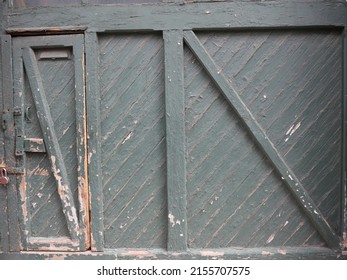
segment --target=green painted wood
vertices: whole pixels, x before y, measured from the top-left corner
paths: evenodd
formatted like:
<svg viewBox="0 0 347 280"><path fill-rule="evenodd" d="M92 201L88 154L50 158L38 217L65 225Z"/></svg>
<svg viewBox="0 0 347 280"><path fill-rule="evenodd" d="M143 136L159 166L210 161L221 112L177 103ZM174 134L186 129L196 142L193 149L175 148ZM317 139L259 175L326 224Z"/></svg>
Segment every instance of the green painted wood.
<svg viewBox="0 0 347 280"><path fill-rule="evenodd" d="M86 136L87 128L86 103L85 76L85 51L84 44L85 40L83 35L75 35L74 38L75 39L73 47L74 61L74 69L75 99L76 113L75 117L76 127L76 152L77 160L78 200L80 202L79 215L80 243L81 248L90 248L90 235L89 212L89 190L87 174L88 163L87 154L87 134Z"/></svg>
<svg viewBox="0 0 347 280"><path fill-rule="evenodd" d="M105 34L99 36L99 72L101 100L100 108L101 116L101 157L103 189L104 245L106 249L122 248L167 248L167 228L166 163L164 73L164 54L162 37L158 34L126 34Z"/></svg>
<svg viewBox="0 0 347 280"><path fill-rule="evenodd" d="M52 118L49 105L46 96L41 77L34 52L29 48L25 48L23 51L23 58L25 69L28 75L29 82L34 99L37 110L38 118L40 123L50 162L52 166L52 171L58 184L58 192L63 206L63 210L66 220L71 238L75 241L78 237L78 233L79 229L78 224L78 219L75 205L71 191L69 188L70 184L68 178L67 172L63 158L57 135L55 134L54 122Z"/></svg>
<svg viewBox="0 0 347 280"><path fill-rule="evenodd" d="M15 150L13 138L14 132L13 105L12 78L12 58L11 49L12 41L10 36L1 36L1 43L2 73L2 87L3 105L3 109L8 112L7 118L6 130L4 131L5 151L5 162L6 166L16 166L16 161L14 155L14 150ZM11 181L7 187L7 211L8 220L9 250L12 251L19 251L20 247L19 242L18 217L17 208L16 206L18 202L17 198L16 177L11 174L9 177Z"/></svg>
<svg viewBox="0 0 347 280"><path fill-rule="evenodd" d="M276 30L199 32L197 35L218 66L232 83L235 89L286 161L317 205L327 221L337 234L341 230L338 214L338 209L332 213L328 212L340 205L341 180L335 178L340 178L341 132L341 100L340 94L341 88L341 29L330 29Z"/></svg>
<svg viewBox="0 0 347 280"><path fill-rule="evenodd" d="M25 92L24 85L25 84L20 81L20 77L24 77L24 70L22 58L22 50L15 47L15 41L13 41L13 84L13 92L12 111L15 112L14 108L23 110L23 92ZM19 234L19 229L24 228L28 230L28 234L31 234L30 229L25 228L25 222L30 224L30 216L28 216L26 211L21 211L26 208L27 202L27 198L22 200L20 195L18 195L17 200L17 213L18 217L16 217L17 221L18 236L17 241L20 245L21 250L28 248L28 239L26 235L21 232ZM13 141L13 137L17 138L19 136L23 135L24 128L23 125L23 117L19 114L14 114L14 123L15 129L14 134L11 135L12 139L13 151L13 155L18 156L14 160L16 167L24 167L24 157L16 155L15 151L17 150L17 142ZM25 176L17 176L16 179L14 188L17 190L17 186L21 186L25 185ZM20 65L20 67L15 67L15 65ZM25 190L22 194L26 194Z"/></svg>
<svg viewBox="0 0 347 280"><path fill-rule="evenodd" d="M8 87L12 84L12 79L11 71L12 73L11 64L12 66L11 57L9 51L11 40L10 36L5 36L1 35L0 38L0 86L1 94L0 98L1 102L2 122L2 125L0 133L0 141L1 145L0 152L0 165L5 167L6 163L5 155L9 156L5 151L5 137L6 137L4 129L11 131L13 131L13 124L9 123L12 119L9 112L8 106L10 101L9 97L10 95L8 91L12 89ZM1 203L0 210L0 251L8 252L10 248L9 232L8 205L7 206L8 201L7 186L0 186L0 199Z"/></svg>
<svg viewBox="0 0 347 280"><path fill-rule="evenodd" d="M167 185L168 207L168 250L177 251L183 251L187 249L187 226L186 203L186 182L185 149L185 124L183 76L183 32L180 30L175 30L171 31L164 31L165 65L165 87L166 121L167 167Z"/></svg>
<svg viewBox="0 0 347 280"><path fill-rule="evenodd" d="M290 168L280 155L273 144L269 139L267 135L246 106L240 97L227 80L221 70L216 65L201 43L192 31L184 31L184 37L185 41L209 74L238 115L243 121L249 132L273 164L277 171L281 175L289 190L302 207L304 211L310 218L319 232L328 244L330 246L335 249L339 247L339 243L340 241L322 215L320 211Z"/></svg>
<svg viewBox="0 0 347 280"><path fill-rule="evenodd" d="M95 53L99 53L98 48L98 39L96 33L91 33L87 32L85 36L86 56L86 78L87 90L86 94L87 108L88 113L87 117L88 125L88 163L90 198L91 220L91 247L92 251L102 251L104 247L103 228L104 230L103 219L103 200L102 177L99 175L102 174L101 159L101 136L100 103L100 88L98 76L99 71L98 66L98 57Z"/></svg>
<svg viewBox="0 0 347 280"><path fill-rule="evenodd" d="M186 47L185 54L186 128L187 158L187 205L188 227L188 244L190 248L262 247L267 246L282 246L288 235L292 235L297 231L296 216L308 226L307 231L301 234L306 240L316 231L302 212L298 209L297 204L285 188L282 181L265 157L257 148L240 122L239 118L229 105L192 53ZM204 37L204 43L220 47L225 37L213 35ZM312 240L310 245L321 246L322 241L319 237ZM295 238L290 246L303 246L303 241ZM228 54L223 51L223 61L227 60ZM234 50L230 46L226 46L228 50ZM218 55L217 51L212 55Z"/></svg>
<svg viewBox="0 0 347 280"><path fill-rule="evenodd" d="M345 188L342 188L341 195L341 204L343 208L343 213L342 211L341 217L342 231L346 234L347 232L347 186L346 182L347 162L347 142L346 144L347 138L347 30L345 26L343 36L344 34L343 47L343 115L342 136L343 141L342 144L342 181ZM347 247L346 242L346 235L345 237L345 248Z"/></svg>
<svg viewBox="0 0 347 280"><path fill-rule="evenodd" d="M15 10L8 11L5 15L7 22L5 27L10 32L20 29L34 27L42 27L73 26L86 26L91 30L98 32L124 30L157 30L180 29L204 29L227 28L245 28L303 26L345 26L347 22L347 8L345 3L319 2L297 2L287 1L253 2L236 1L227 3L194 3L182 5L178 4L162 5L131 6L103 7L72 7L68 9L61 7L46 7L35 10L36 17L32 18L32 11L24 9L19 13Z"/></svg>
<svg viewBox="0 0 347 280"><path fill-rule="evenodd" d="M276 260L281 259L286 260L346 260L346 255L337 254L332 250L327 248L313 247L291 247L287 248L269 247L264 247L260 248L236 248L213 250L197 250L197 249L179 253L175 252L169 252L163 249L143 250L125 249L113 250L109 250L103 253L90 252L69 254L57 252L56 253L42 252L37 252L29 254L17 253L6 253L0 254L0 260L53 260L57 259L74 260L132 260L136 259L143 260L197 260Z"/></svg>
<svg viewBox="0 0 347 280"><path fill-rule="evenodd" d="M335 232L339 232L341 226L338 221L338 211L329 215L329 211L339 205L341 186L340 176L341 134L341 121L340 117L341 107L340 97L341 81L341 32L337 29L316 30L262 31L253 34L252 37L246 37L249 33L240 32L233 38L233 42L243 42L242 36L249 39L248 45L252 45L252 40L262 39L260 47L253 49L249 56L238 48L234 49L238 57L245 56L246 63L242 67L238 67L239 63L233 64L234 59L222 66L221 60L216 59L227 77L232 77L235 88L240 94L243 100L252 112L280 153L285 159L319 208L326 219ZM219 51L220 55L231 46L223 46ZM329 191L331 199L324 199ZM292 131L287 132L293 126Z"/></svg>
<svg viewBox="0 0 347 280"><path fill-rule="evenodd" d="M25 176L18 176L19 180L18 186L21 199L19 206L21 227L22 235L22 245L24 250L65 250L69 251L84 250L89 247L89 217L86 168L87 159L86 154L86 129L83 69L84 61L84 35L58 36L16 38L14 42L14 61L16 65L14 90L15 104L23 108L23 112L30 106L31 120L29 121L23 116L16 116L17 128L21 128L20 133L25 133L27 139L43 139L44 135L37 114L37 109L30 85L30 80L27 69L23 70L22 49L33 47L34 51L36 67L41 79L41 86L45 89L47 103L58 144L62 147L61 152L63 162L66 167L66 175L70 183L69 188L72 201L76 206L75 213L78 218L76 226L78 238L74 240L70 238L66 220L64 215L62 202L58 192L58 187L48 154L27 152L22 156L18 158L18 165L25 167ZM61 49L65 53L69 53L67 57L59 59L42 58L42 50L51 45Z"/></svg>

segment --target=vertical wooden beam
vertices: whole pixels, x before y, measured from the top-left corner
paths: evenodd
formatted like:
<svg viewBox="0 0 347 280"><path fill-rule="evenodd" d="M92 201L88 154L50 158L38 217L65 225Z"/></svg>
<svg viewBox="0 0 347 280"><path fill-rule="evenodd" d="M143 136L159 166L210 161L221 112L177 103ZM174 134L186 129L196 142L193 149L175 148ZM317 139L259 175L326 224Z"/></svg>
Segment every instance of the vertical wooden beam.
<svg viewBox="0 0 347 280"><path fill-rule="evenodd" d="M184 31L184 40L205 69L233 109L238 115L243 122L249 133L253 138L259 147L273 164L275 169L281 177L288 189L306 214L310 219L317 230L329 246L334 249L340 249L340 240L327 222L314 202L293 172L279 153L264 131L240 97L230 84L222 72L215 63L204 47L192 31Z"/></svg>
<svg viewBox="0 0 347 280"><path fill-rule="evenodd" d="M183 81L184 77L183 54L183 31L179 30L164 31L165 73L165 92L166 114L166 131L167 153L167 184L168 206L168 250L179 251L185 251L187 248L187 228L186 205L186 174L185 151L185 107L184 88Z"/></svg>
<svg viewBox="0 0 347 280"><path fill-rule="evenodd" d="M5 155L6 138L8 141L10 132L12 132L7 130L9 129L13 131L13 119L10 112L11 101L12 85L12 77L11 73L12 69L11 64L12 66L11 57L9 51L11 47L11 37L5 35L0 37L0 95L2 115L1 131L1 135L0 139L1 143L0 158L0 166L6 166L6 159ZM10 248L9 239L8 208L7 201L7 186L0 185L0 233L1 237L0 244L0 251L8 252ZM16 205L12 206L16 208Z"/></svg>
<svg viewBox="0 0 347 280"><path fill-rule="evenodd" d="M46 146L47 151L52 167L52 171L57 182L58 186L58 191L62 204L69 232L72 240L78 240L79 232L79 226L76 208L75 205L69 183L66 169L57 136L54 129L54 123L51 116L49 105L47 101L46 96L41 77L36 60L35 54L31 48L23 48L23 59L29 82L37 110L37 113Z"/></svg>
<svg viewBox="0 0 347 280"><path fill-rule="evenodd" d="M347 127L347 26L344 27L342 43L343 47L343 57L342 62L343 72L342 70L343 75L342 79L343 83L343 96L342 100L343 108L343 113L342 117L343 121L342 128L342 177L341 200L341 217L340 221L341 225L341 230L345 240L345 246L347 249L347 183L347 168L346 164L347 160Z"/></svg>
<svg viewBox="0 0 347 280"><path fill-rule="evenodd" d="M15 134L14 123L15 121L13 116L14 108L13 82L12 79L12 44L10 36L4 36L2 39L2 68L3 90L3 106L8 115L7 120L6 130L4 131L5 151L6 166L16 166L15 149L15 140L14 142ZM18 214L17 179L15 175L10 176L10 182L7 187L7 206L9 226L9 246L10 251L20 251L20 239L18 219Z"/></svg>
<svg viewBox="0 0 347 280"><path fill-rule="evenodd" d="M89 177L91 221L91 249L94 251L103 251L104 244L103 204L102 175L101 158L101 138L100 105L100 92L98 67L99 63L98 59L99 55L97 33L85 33L86 59L86 82L87 86L86 99L87 106L88 140L88 165Z"/></svg>
<svg viewBox="0 0 347 280"><path fill-rule="evenodd" d="M84 51L84 35L74 35L75 40L73 46L74 62L75 76L74 74L75 86L76 110L76 137L77 135L76 144L76 150L78 165L78 172L77 176L78 180L78 200L80 204L79 207L79 224L81 237L80 240L80 247L82 250L90 247L90 236L89 229L90 231L89 218L89 195L87 169L87 157L86 120L86 110L85 87L85 75L84 70L85 66Z"/></svg>

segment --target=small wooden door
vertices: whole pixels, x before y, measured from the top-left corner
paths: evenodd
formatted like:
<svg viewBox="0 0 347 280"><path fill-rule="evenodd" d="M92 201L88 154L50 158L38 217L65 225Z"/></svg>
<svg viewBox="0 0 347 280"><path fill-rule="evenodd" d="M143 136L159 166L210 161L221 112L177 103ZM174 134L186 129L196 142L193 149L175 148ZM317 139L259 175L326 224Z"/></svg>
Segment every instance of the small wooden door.
<svg viewBox="0 0 347 280"><path fill-rule="evenodd" d="M86 141L84 67L84 35L66 35L54 36L18 37L13 39L13 50L14 88L13 97L14 103L15 145L15 154L18 168L22 168L22 175L17 175L18 201L18 212L20 224L21 250L85 250L89 247L88 220L88 188L86 170Z"/></svg>

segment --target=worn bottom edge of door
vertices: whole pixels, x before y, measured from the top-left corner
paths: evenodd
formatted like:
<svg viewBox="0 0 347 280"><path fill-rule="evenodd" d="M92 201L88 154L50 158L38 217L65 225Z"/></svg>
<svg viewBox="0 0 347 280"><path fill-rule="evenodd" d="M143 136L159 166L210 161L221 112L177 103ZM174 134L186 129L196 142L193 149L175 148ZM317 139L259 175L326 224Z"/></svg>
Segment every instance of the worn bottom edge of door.
<svg viewBox="0 0 347 280"><path fill-rule="evenodd" d="M263 247L265 248L247 249L238 248L218 249L191 250L184 252L171 252L159 249L155 250L139 249L127 249L109 250L102 252L93 252L89 251L85 252L41 252L37 251L8 253L0 253L0 260L39 260L43 259L60 260L129 260L133 259L156 260L154 259L190 260L199 259L214 260L232 259L237 260L262 259L266 260L281 259L298 260L305 259L309 260L320 259L347 259L347 251L337 252L327 248L317 247L312 247L308 248L302 247L292 247L288 248L276 247Z"/></svg>

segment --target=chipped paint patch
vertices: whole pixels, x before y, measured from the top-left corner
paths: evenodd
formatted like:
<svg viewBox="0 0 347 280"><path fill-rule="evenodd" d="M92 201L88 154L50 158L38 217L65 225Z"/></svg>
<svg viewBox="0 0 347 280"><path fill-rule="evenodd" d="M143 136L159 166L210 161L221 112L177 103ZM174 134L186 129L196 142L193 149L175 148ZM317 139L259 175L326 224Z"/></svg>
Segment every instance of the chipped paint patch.
<svg viewBox="0 0 347 280"><path fill-rule="evenodd" d="M128 133L126 137L125 137L121 143L122 144L123 144L131 138L133 134L132 130L131 132Z"/></svg>
<svg viewBox="0 0 347 280"><path fill-rule="evenodd" d="M261 255L262 254L264 256L270 256L274 254L268 251L264 251L266 250L262 251Z"/></svg>
<svg viewBox="0 0 347 280"><path fill-rule="evenodd" d="M283 254L281 255L286 255L287 254L287 250L285 249L278 249L278 251L277 249L278 253Z"/></svg>
<svg viewBox="0 0 347 280"><path fill-rule="evenodd" d="M120 253L121 256L127 256L143 258L144 257L156 257L156 255L155 254L148 251L140 250L130 250L132 251L128 251Z"/></svg>
<svg viewBox="0 0 347 280"><path fill-rule="evenodd" d="M38 175L45 176L49 176L49 171L46 169L42 168L39 168L35 169L32 173L32 175Z"/></svg>
<svg viewBox="0 0 347 280"><path fill-rule="evenodd" d="M174 221L175 217L170 213L168 215L169 221L172 227L176 226L175 225L175 219Z"/></svg>
<svg viewBox="0 0 347 280"><path fill-rule="evenodd" d="M217 257L224 256L225 253L224 252L212 251L200 251L201 256L208 257Z"/></svg>
<svg viewBox="0 0 347 280"><path fill-rule="evenodd" d="M55 255L49 258L51 260L65 260L65 256L63 255Z"/></svg>
<svg viewBox="0 0 347 280"><path fill-rule="evenodd" d="M272 233L266 242L266 244L268 244L272 242L275 236L275 233L273 233L273 235Z"/></svg>
<svg viewBox="0 0 347 280"><path fill-rule="evenodd" d="M290 136L291 136L300 128L301 124L301 122L299 122L295 124L292 124L290 128L287 131L285 135L288 136L285 138L285 142L287 142L289 140Z"/></svg>

